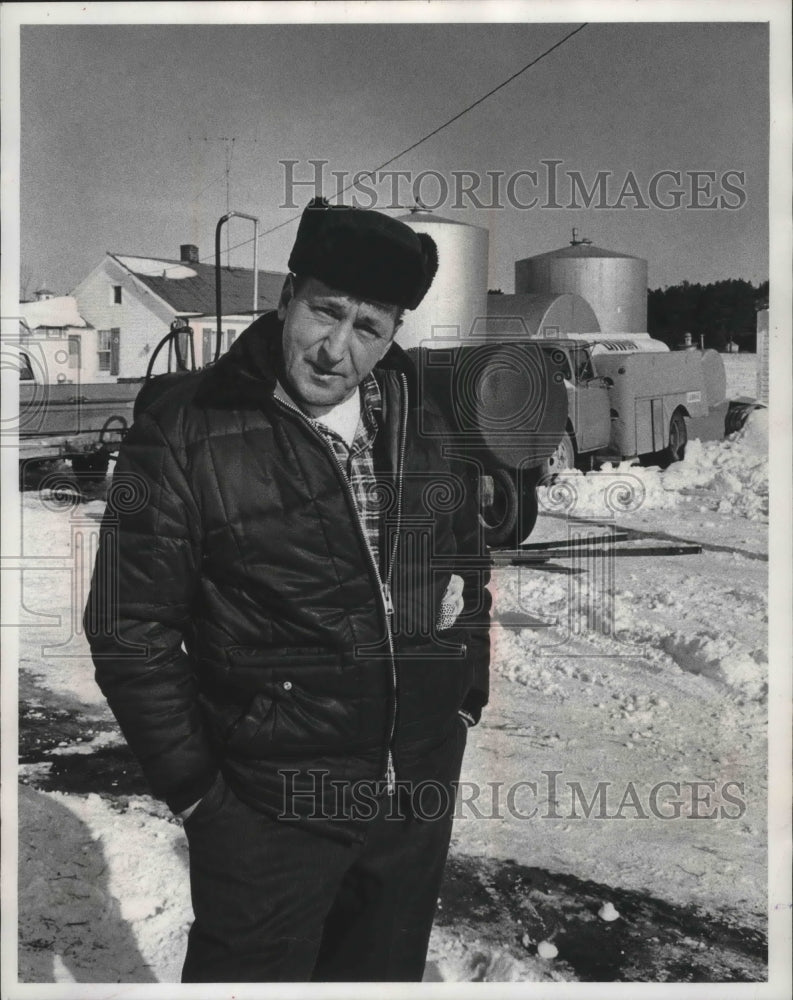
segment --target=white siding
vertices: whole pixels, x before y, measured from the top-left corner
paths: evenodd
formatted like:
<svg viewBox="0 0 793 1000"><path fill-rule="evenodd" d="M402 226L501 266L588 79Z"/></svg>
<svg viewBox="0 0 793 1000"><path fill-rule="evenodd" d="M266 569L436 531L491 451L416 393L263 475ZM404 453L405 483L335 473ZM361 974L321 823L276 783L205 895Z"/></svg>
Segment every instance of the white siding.
<svg viewBox="0 0 793 1000"><path fill-rule="evenodd" d="M74 384L109 381L115 381L115 378L105 377L97 371L96 331L80 327L67 327L60 329L45 330L39 329L33 330L30 335L20 339L19 350L28 356L36 383L53 384L61 383ZM75 357L70 350L70 341L73 337L79 341L79 354Z"/></svg>
<svg viewBox="0 0 793 1000"><path fill-rule="evenodd" d="M79 312L95 329L83 356L85 373L84 381L114 381L118 378L144 377L152 353L178 314L109 255L71 292L77 302ZM120 329L119 375L99 371L97 349L100 330ZM211 351L214 355L215 317L206 315L189 319L194 331L194 341L197 366L203 365L203 330L212 328ZM223 354L234 340L252 321L250 316L237 315L222 317L223 338L222 348ZM158 373L167 370L168 351L165 347L159 356L154 371ZM121 286L121 304L114 304L113 286Z"/></svg>
<svg viewBox="0 0 793 1000"><path fill-rule="evenodd" d="M205 315L193 317L190 322L195 334L195 341L197 364L202 365L205 359L204 346L208 337L210 344L209 360L213 360L216 340L216 315ZM250 316L234 314L221 317L221 328L223 332L221 343L221 356L225 353L237 338L254 321Z"/></svg>
<svg viewBox="0 0 793 1000"><path fill-rule="evenodd" d="M175 312L111 258L109 256L79 284L72 294L76 298L81 315L98 330L120 329L119 378L140 377L144 375L152 352L160 340L168 331ZM113 304L113 287L121 285L121 304ZM117 376L103 373L97 376L98 381L115 380ZM161 353L162 364L158 360L157 371L165 370L166 361Z"/></svg>

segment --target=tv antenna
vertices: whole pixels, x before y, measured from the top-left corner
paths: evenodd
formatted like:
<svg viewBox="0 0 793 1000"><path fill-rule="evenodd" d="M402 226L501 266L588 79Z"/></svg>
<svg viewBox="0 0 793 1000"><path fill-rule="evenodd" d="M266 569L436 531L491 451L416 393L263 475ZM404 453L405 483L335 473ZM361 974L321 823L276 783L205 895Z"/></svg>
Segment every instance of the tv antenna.
<svg viewBox="0 0 793 1000"><path fill-rule="evenodd" d="M212 136L202 135L196 136L188 135L188 142L223 143L224 147L225 165L224 172L221 176L225 178L225 206L227 216L230 211L230 176L235 144L239 142L259 142L255 139L240 139L236 136ZM226 232L226 268L230 267L230 256L229 231L227 227Z"/></svg>

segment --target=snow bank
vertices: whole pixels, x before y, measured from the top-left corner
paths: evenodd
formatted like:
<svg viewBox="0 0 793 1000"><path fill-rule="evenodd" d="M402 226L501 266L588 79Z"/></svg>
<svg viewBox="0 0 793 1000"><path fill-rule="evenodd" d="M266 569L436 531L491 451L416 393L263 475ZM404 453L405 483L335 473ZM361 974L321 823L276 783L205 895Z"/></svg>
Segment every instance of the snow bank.
<svg viewBox="0 0 793 1000"><path fill-rule="evenodd" d="M768 517L768 410L757 410L752 412L743 428L721 442L703 442L696 440L689 443L684 461L671 466L662 475L664 488L675 491L683 497L693 496L696 500L697 493L707 491L711 494L704 509L716 510L720 513L736 513L748 518Z"/></svg>
<svg viewBox="0 0 793 1000"><path fill-rule="evenodd" d="M563 981L569 977L554 970L552 964L535 957L522 959L510 953L509 948L494 948L491 943L457 933L446 927L436 926L432 930L424 981L467 982L532 982L553 980Z"/></svg>
<svg viewBox="0 0 793 1000"><path fill-rule="evenodd" d="M167 808L147 797L132 797L125 802L113 804L95 794L84 796L38 791L22 786L19 792L19 982L179 982L188 926L192 919L187 872L187 848L181 827L167 816Z"/></svg>
<svg viewBox="0 0 793 1000"><path fill-rule="evenodd" d="M584 473L574 470L560 474L555 483L539 490L540 508L549 512L588 517L614 515L686 505L695 509L726 514L734 513L747 518L768 518L768 410L757 410L752 412L743 428L722 441L689 440L684 460L663 470L657 467L642 467L625 462L614 465L606 463L598 472Z"/></svg>

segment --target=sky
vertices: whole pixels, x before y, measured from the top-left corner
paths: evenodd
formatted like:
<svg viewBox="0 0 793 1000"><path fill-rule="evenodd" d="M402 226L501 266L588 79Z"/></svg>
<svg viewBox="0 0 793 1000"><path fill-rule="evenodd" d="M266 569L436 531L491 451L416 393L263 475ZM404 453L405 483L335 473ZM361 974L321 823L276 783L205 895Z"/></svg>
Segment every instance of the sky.
<svg viewBox="0 0 793 1000"><path fill-rule="evenodd" d="M21 31L21 286L29 297L42 284L59 294L68 294L108 251L178 259L180 243L196 243L202 259L212 260L215 223L228 207L260 217L262 230L282 227L260 239L260 266L284 271L300 209L314 192L312 184L289 188L287 179L312 180L311 160L323 161L324 194L337 202L335 171L371 170L408 147L501 83L583 22L504 24L23 25ZM574 228L597 245L648 259L650 287L738 278L760 283L768 277L768 26L762 23L591 23L491 97L390 166L411 173L407 180L375 179L357 203L400 215L413 204L412 182L425 171L419 193L440 216L489 228L491 287L514 290L514 260L566 245ZM253 234L250 224L235 219L228 228L230 243L244 243ZM454 197L464 171L479 198L479 208L465 195ZM569 176L576 173L596 197L588 209ZM250 243L232 251L231 263L251 266ZM556 195L549 191L549 161L556 161ZM700 173L698 194L690 172Z"/></svg>

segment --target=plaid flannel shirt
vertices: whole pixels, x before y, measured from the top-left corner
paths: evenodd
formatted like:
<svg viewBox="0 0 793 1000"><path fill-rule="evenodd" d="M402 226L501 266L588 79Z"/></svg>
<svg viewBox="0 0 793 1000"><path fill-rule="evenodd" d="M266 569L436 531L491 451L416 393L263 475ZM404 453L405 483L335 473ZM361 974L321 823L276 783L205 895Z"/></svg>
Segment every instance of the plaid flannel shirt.
<svg viewBox="0 0 793 1000"><path fill-rule="evenodd" d="M332 447L348 478L375 563L379 566L380 528L381 511L377 501L376 480L374 468L373 447L377 429L375 413L382 410L382 396L375 377L370 374L361 384L361 415L352 444L348 447L345 441L335 432L318 422L317 427Z"/></svg>
<svg viewBox="0 0 793 1000"><path fill-rule="evenodd" d="M369 375L361 385L361 417L352 443L349 447L339 434L317 421L317 427L332 447L348 478L375 563L379 566L380 530L381 507L378 503L373 458L373 447L377 429L375 413L382 410L382 396L374 376ZM461 609L445 597L438 612L435 627L438 632L454 625ZM470 726L476 721L469 714L460 712Z"/></svg>

